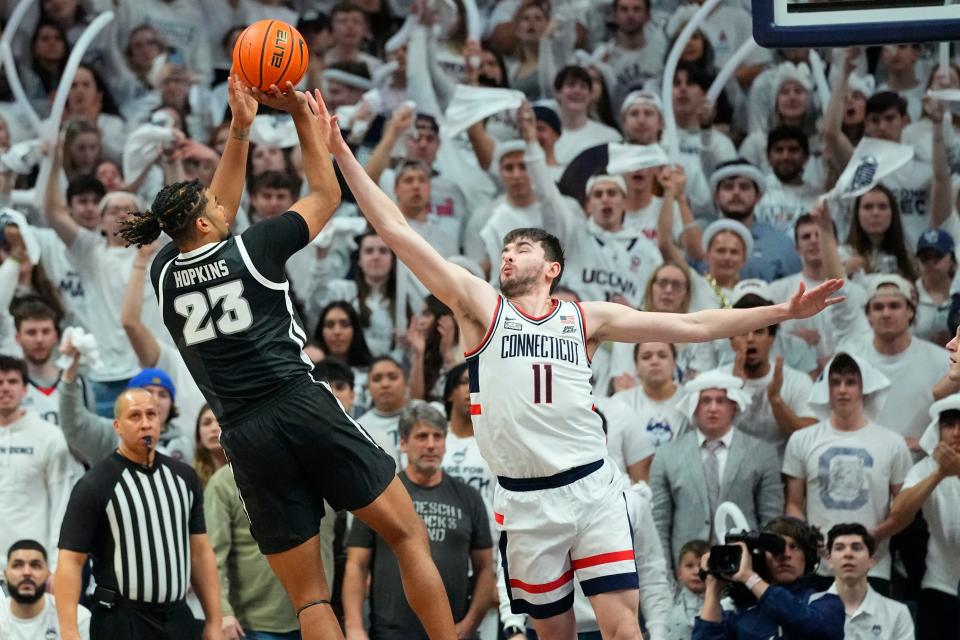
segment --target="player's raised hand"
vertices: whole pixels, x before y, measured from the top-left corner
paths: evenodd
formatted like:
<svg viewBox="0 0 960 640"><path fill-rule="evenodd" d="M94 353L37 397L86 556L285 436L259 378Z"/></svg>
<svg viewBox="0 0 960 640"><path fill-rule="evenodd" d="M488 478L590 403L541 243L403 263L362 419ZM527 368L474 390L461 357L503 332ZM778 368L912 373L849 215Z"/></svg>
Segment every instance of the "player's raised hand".
<svg viewBox="0 0 960 640"><path fill-rule="evenodd" d="M305 95L308 107L316 119L316 124L320 140L326 145L328 150L332 150L331 143L331 135L334 129L339 133L339 128L336 115L331 115L328 111L319 90L315 89L313 93L307 92Z"/></svg>
<svg viewBox="0 0 960 640"><path fill-rule="evenodd" d="M828 307L843 301L846 297L842 296L830 297L843 286L843 279L830 279L807 292L804 282L800 283L797 292L786 304L790 318L796 319L810 317Z"/></svg>
<svg viewBox="0 0 960 640"><path fill-rule="evenodd" d="M319 90L315 89L312 96L308 100L312 110L316 109L318 121L321 117L325 118L328 124L325 141L327 148L330 152L335 154L341 151L349 151L349 147L343 138L336 115L331 116L327 110Z"/></svg>
<svg viewBox="0 0 960 640"><path fill-rule="evenodd" d="M246 128L250 127L257 113L258 107L258 102L255 96L250 92L249 87L242 82L236 74L232 74L229 79L229 85L227 97L233 120L237 125Z"/></svg>
<svg viewBox="0 0 960 640"><path fill-rule="evenodd" d="M265 92L255 87L249 87L250 94L260 103L273 108L287 112L293 115L309 113L309 108L305 93L296 90L293 84L287 80L282 91L276 84L272 84Z"/></svg>

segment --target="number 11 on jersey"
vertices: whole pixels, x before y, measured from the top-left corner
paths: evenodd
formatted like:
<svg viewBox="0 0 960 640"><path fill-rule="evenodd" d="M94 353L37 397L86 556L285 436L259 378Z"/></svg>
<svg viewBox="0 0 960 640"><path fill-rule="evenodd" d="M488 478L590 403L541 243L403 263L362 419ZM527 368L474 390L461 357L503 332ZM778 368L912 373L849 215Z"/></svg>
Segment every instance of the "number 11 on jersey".
<svg viewBox="0 0 960 640"><path fill-rule="evenodd" d="M552 364L533 364L534 392L534 404L547 403L552 403Z"/></svg>

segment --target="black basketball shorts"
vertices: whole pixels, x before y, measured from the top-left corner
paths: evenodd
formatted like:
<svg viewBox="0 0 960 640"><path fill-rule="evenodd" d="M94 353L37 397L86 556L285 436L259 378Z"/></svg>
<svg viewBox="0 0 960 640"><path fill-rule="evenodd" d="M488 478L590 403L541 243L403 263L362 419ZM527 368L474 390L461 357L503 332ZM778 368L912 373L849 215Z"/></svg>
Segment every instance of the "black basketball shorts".
<svg viewBox="0 0 960 640"><path fill-rule="evenodd" d="M383 492L396 475L396 461L381 449L361 427L344 412L327 385L307 379L304 384L298 384L279 396L248 419L236 422L221 433L220 442L232 466L242 502L251 525L251 531L263 555L274 554L294 548L317 534L324 511L324 499L335 509L355 510L368 506Z"/></svg>

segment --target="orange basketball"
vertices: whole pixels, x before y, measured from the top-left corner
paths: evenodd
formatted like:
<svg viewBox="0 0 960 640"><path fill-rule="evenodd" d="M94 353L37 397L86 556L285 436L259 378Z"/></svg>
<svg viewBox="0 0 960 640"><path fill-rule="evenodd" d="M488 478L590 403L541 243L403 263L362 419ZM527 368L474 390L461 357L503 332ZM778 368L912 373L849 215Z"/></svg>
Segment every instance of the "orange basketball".
<svg viewBox="0 0 960 640"><path fill-rule="evenodd" d="M296 85L302 78L308 66L309 56L304 38L294 27L280 20L261 20L250 25L241 33L236 42L233 53L233 69L244 83L266 91L272 83L283 89L287 81Z"/></svg>

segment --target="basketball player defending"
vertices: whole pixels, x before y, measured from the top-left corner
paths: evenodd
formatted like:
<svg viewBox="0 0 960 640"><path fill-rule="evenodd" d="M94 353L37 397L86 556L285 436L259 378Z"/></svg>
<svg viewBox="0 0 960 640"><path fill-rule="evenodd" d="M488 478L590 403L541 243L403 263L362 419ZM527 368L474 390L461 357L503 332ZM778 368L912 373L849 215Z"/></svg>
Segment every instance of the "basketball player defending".
<svg viewBox="0 0 960 640"><path fill-rule="evenodd" d="M311 362L302 352L306 335L294 314L284 270L285 261L314 238L339 205L340 192L326 146L332 119L311 98L288 85L283 93L273 86L268 94L248 89L232 78L230 99L232 113L231 136L209 189L194 181L164 186L149 211L131 215L120 234L133 245L152 243L163 230L174 240L159 250L150 270L165 323L195 379L222 426L221 444L231 463L255 539L292 600L305 640L342 638L324 576L318 534L324 498L334 507L350 510L387 540L397 557L407 598L431 639L453 640L457 637L446 593L430 554L426 530L395 471L395 462L345 413L327 385L311 378ZM297 201L286 214L254 224L240 236L230 235L244 180L249 128L257 111L257 101L292 113L300 142L309 194Z"/></svg>
<svg viewBox="0 0 960 640"><path fill-rule="evenodd" d="M495 518L501 532L500 545L512 610L534 617L537 634L544 640L570 640L577 636L572 608L574 575L593 606L604 639L639 639L637 578L631 534L619 473L607 454L599 416L592 410L590 355L605 341L699 342L737 335L789 319L811 316L840 299L828 299L843 283L833 279L806 293L802 287L788 303L746 310L711 310L682 315L640 312L619 304L603 302L568 303L550 297L563 272L563 252L556 238L540 229L516 229L504 238L499 278L501 293L463 268L447 262L407 224L400 210L370 179L347 147L334 123L328 144L363 213L379 234L428 289L453 310L465 343L474 347L467 354L472 413L480 450L499 480L494 499Z"/></svg>

